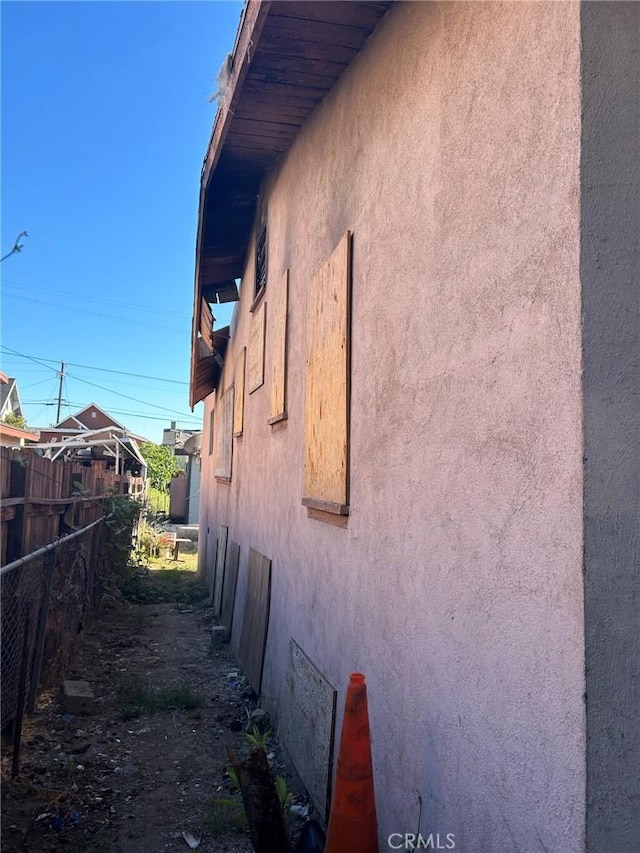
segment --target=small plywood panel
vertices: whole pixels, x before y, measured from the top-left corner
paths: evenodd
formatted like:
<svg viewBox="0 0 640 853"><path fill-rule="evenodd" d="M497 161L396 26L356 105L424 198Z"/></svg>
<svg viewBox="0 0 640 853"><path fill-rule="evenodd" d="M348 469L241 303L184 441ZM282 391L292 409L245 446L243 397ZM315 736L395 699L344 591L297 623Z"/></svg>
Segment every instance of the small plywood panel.
<svg viewBox="0 0 640 853"><path fill-rule="evenodd" d="M319 813L326 818L330 801L330 791L336 700L336 691L306 655L298 644L291 637L289 647L289 657L286 677L282 727L281 732L287 749L301 778L310 794Z"/></svg>
<svg viewBox="0 0 640 853"><path fill-rule="evenodd" d="M287 269L283 276L277 281L273 283L273 288L270 292L269 333L270 348L271 354L269 423L274 423L286 417L286 360L288 292L289 271Z"/></svg>
<svg viewBox="0 0 640 853"><path fill-rule="evenodd" d="M224 394L220 402L220 409L221 409L219 421L217 455L217 464L215 474L216 478L228 481L231 481L232 467L233 434L234 396L234 389L232 385Z"/></svg>
<svg viewBox="0 0 640 853"><path fill-rule="evenodd" d="M228 546L225 567L222 595L222 607L220 620L220 624L224 626L227 632L226 637L227 642L230 640L232 631L239 563L240 553L240 545L231 539Z"/></svg>
<svg viewBox="0 0 640 853"><path fill-rule="evenodd" d="M243 432L244 402L245 374L246 352L246 348L243 348L236 359L235 374L235 384L234 409L233 432L234 437L241 436Z"/></svg>
<svg viewBox="0 0 640 853"><path fill-rule="evenodd" d="M204 578L208 589L213 597L213 589L215 573L215 559L214 555L217 547L217 541L213 538L208 526L205 538L204 557L203 564Z"/></svg>
<svg viewBox="0 0 640 853"><path fill-rule="evenodd" d="M269 617L271 580L271 560L251 548L249 553L248 568L248 580L239 650L239 659L249 683L256 694L260 694Z"/></svg>
<svg viewBox="0 0 640 853"><path fill-rule="evenodd" d="M348 504L348 413L349 317L351 258L351 233L347 232L329 258L313 278L309 292L307 356L306 364L304 494L305 503L320 502L342 513Z"/></svg>
<svg viewBox="0 0 640 853"><path fill-rule="evenodd" d="M249 335L249 341L247 361L247 380L249 393L253 392L264 384L264 365L266 310L266 302L263 301L251 316Z"/></svg>
<svg viewBox="0 0 640 853"><path fill-rule="evenodd" d="M221 610L222 592L228 533L228 526L221 525L217 548L213 592L213 603L214 617L219 617Z"/></svg>

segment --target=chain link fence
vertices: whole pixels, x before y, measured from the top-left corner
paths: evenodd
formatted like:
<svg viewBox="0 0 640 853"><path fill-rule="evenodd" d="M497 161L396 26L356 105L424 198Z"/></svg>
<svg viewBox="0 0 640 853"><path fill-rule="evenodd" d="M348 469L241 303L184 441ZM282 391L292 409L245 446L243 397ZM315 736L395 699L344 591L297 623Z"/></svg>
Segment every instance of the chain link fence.
<svg viewBox="0 0 640 853"><path fill-rule="evenodd" d="M1 727L3 731L11 724L19 731L24 709L33 712L39 689L54 686L62 677L79 633L99 602L108 569L104 551L105 529L104 519L99 519L80 530L5 566L0 570L1 630ZM14 741L14 760L20 734Z"/></svg>

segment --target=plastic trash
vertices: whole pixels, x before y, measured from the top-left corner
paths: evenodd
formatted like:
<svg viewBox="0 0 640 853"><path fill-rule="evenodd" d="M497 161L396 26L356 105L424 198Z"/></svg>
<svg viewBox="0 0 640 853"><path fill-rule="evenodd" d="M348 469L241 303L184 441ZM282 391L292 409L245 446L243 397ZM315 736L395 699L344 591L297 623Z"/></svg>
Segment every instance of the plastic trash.
<svg viewBox="0 0 640 853"><path fill-rule="evenodd" d="M181 832L183 838L191 849L196 849L200 844L200 839L196 839L191 833L184 831Z"/></svg>

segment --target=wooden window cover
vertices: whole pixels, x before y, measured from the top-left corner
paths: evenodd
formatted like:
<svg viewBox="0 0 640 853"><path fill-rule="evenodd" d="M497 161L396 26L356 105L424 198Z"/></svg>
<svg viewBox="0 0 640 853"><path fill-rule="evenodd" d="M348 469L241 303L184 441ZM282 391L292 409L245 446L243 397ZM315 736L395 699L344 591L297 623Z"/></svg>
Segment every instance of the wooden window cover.
<svg viewBox="0 0 640 853"><path fill-rule="evenodd" d="M274 424L286 418L286 381L287 359L287 321L288 299L288 285L289 271L287 270L277 283L271 283L269 301L269 345L271 353L271 384L270 393L269 424Z"/></svg>
<svg viewBox="0 0 640 853"><path fill-rule="evenodd" d="M216 479L226 482L231 481L232 469L232 457L233 439L232 435L233 423L233 406L234 390L232 385L224 394L221 399L218 435L218 450L216 471L215 473Z"/></svg>
<svg viewBox="0 0 640 853"><path fill-rule="evenodd" d="M351 233L347 232L331 255L312 280L308 300L308 323L305 406L305 442L303 504L311 509L348 516L348 486L349 376L349 329L351 262Z"/></svg>
<svg viewBox="0 0 640 853"><path fill-rule="evenodd" d="M242 435L243 431L244 402L245 375L246 355L246 348L243 348L236 359L235 374L234 422L233 423L233 433L234 437L238 437Z"/></svg>
<svg viewBox="0 0 640 853"><path fill-rule="evenodd" d="M212 409L210 413L209 420L209 431L208 450L208 454L211 455L213 454L214 444L214 409Z"/></svg>
<svg viewBox="0 0 640 853"><path fill-rule="evenodd" d="M248 393L252 393L264 384L265 327L266 321L266 303L262 302L260 306L251 316L247 362L247 375Z"/></svg>

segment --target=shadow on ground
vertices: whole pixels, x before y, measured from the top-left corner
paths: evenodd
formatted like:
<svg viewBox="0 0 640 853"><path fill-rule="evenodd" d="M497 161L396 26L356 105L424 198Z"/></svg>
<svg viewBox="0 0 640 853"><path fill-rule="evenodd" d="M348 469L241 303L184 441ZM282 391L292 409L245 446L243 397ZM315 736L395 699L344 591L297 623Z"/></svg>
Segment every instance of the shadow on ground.
<svg viewBox="0 0 640 853"><path fill-rule="evenodd" d="M227 773L227 746L240 755L248 753L246 732L255 701L228 646L213 647L209 636L214 621L206 591L199 583L193 570L171 564L170 568L141 571L124 598L115 594L106 596L101 611L81 637L68 678L89 681L95 697L89 714L80 717L65 713L58 688L42 695L35 716L25 721L20 776L10 780L11 750L2 746L2 853L13 851L89 853L148 853L158 851L189 851L235 853L252 850L239 795ZM275 772L282 775L298 806L306 804L304 793L275 739L268 738L268 750ZM301 827L290 825L293 835Z"/></svg>

